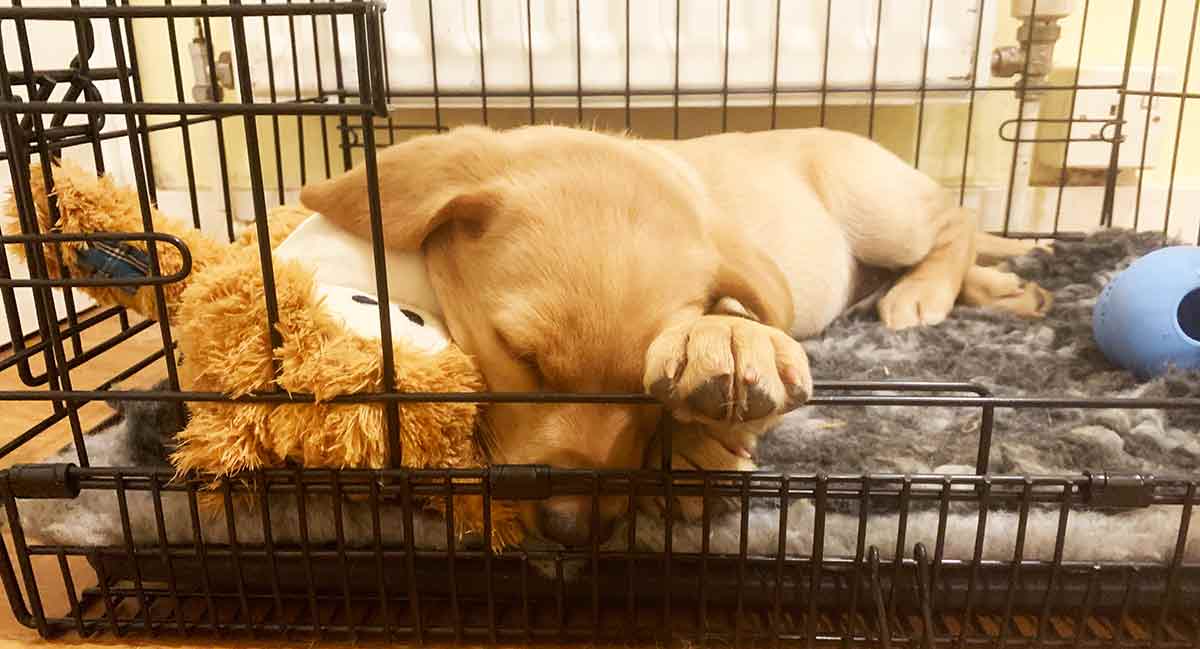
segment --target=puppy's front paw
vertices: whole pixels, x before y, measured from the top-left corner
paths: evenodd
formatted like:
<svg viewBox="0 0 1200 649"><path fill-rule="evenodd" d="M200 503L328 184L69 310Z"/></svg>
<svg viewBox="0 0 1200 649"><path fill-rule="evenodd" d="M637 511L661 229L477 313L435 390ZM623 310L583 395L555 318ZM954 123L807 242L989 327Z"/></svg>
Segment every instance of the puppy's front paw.
<svg viewBox="0 0 1200 649"><path fill-rule="evenodd" d="M780 330L740 317L707 314L694 321L667 329L654 340L647 351L644 384L646 390L665 404L677 420L685 422L701 422L714 427L728 427L741 422L751 422L783 414L806 401L812 393L812 383L806 354L799 343Z"/></svg>

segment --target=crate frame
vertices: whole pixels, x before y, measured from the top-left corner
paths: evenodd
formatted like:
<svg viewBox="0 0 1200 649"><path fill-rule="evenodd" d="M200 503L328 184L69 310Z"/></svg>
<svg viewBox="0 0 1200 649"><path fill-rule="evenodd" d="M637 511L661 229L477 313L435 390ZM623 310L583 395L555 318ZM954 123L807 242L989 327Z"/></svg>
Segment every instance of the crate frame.
<svg viewBox="0 0 1200 649"><path fill-rule="evenodd" d="M78 465L19 465L0 471L0 492L11 533L12 551L0 538L0 579L17 620L47 637L62 633L263 633L395 640L662 641L878 644L884 645L1195 646L1200 637L1200 565L1183 560L1200 477L1086 473L1068 476L996 476L986 474L996 410L1074 408L1195 409L1200 399L997 397L978 384L928 381L818 382L811 404L843 407L946 406L980 411L975 475L851 475L653 471L591 471L509 466L467 471L405 469L398 432L402 404L414 402L649 403L646 395L582 395L539 393L417 394L396 392L387 308L380 309L385 390L333 400L385 404L392 467L378 471L270 470L256 473L256 490L226 479L219 490L226 503L243 494L266 502L270 494L331 493L336 512L344 494L366 495L374 513L372 547L348 548L340 533L335 547L273 545L265 506L262 544L215 544L201 539L198 501L202 480L152 467L90 467L78 408L97 400L309 402L312 395L261 394L238 398L180 390L161 287L191 272L187 248L179 239L153 232L148 207L156 200L150 133L177 130L185 143L194 222L200 225L188 129L240 117L245 130L255 219L271 329L276 322L262 145L270 139L280 169L280 119L313 115L338 133L343 170L359 150L367 169L375 169L375 151L406 130L445 130L434 65L433 124L398 124L388 102L411 95L387 90L382 5L368 0L181 5L25 6L16 0L0 16L16 25L22 58L18 66L0 56L0 128L15 195L22 204L22 236L5 236L2 243L27 245L32 279L13 279L6 254L0 257L0 290L14 339L0 372L17 373L26 389L0 391L3 403L52 402L55 412L0 448L0 460L65 421L79 451ZM184 270L166 277L159 270L155 245L148 245L153 273L142 283L158 290L160 318L135 322L119 307L79 312L68 295L63 328L50 290L103 282L77 278L47 279L43 243L73 239L36 228L27 180L31 161L71 147L91 146L102 170L101 140L124 137L129 143L144 221L143 234L99 236L174 246L185 255ZM413 544L413 498L476 494L485 501L542 498L563 493L666 497L666 548L662 553L601 549L597 538L585 550L504 550L457 546L447 517L448 550L420 550ZM208 35L213 21L228 21L236 37L273 15L335 17L332 29L351 29L356 43L357 94L341 90L341 75L316 95L277 102L272 70L271 104L255 101L246 49L235 47L239 102L186 101L173 21L198 19ZM1065 561L1062 555L1068 517L1084 508L1134 509L1154 506L1179 508L1177 543L1167 564ZM20 501L31 498L74 498L84 489L116 494L126 534L123 546L75 547L29 544L19 518ZM939 543L906 548L902 524L892 557L865 543L861 525L854 557L823 556L823 521L832 501L857 502L864 522L871 502L894 502L902 519L922 500L939 505ZM741 550L733 556L710 553L706 533L700 552L672 551L672 494L741 499ZM811 500L817 514L811 554L792 557L781 544L774 555L751 556L745 540L751 499L778 503L782 530L791 501ZM149 103L142 98L132 22L164 18L170 27L177 101ZM92 389L75 389L70 372L156 325L163 347ZM78 55L65 70L34 70L25 21L66 20L75 22ZM981 510L972 558L946 559L941 544L950 502L974 502ZM771 129L783 93L818 94L820 126L826 123L828 98L839 91L869 94L872 137L877 96L886 92L916 93L922 117L931 87L833 89L823 80L819 89L768 87ZM1017 549L1007 562L982 559L989 510L1019 512ZM1048 561L1023 556L1023 536L1031 511L1039 507L1059 513L1054 555ZM131 538L127 497L150 492L160 542L138 545ZM192 516L193 544L167 544L162 499L184 493ZM49 615L33 558L56 559L69 613ZM1185 91L1200 8L1194 10L1182 91L1118 87L1120 95L1186 101L1200 96ZM112 68L90 68L93 20L109 24L117 61ZM21 336L13 289L31 288L38 303L38 341ZM168 370L165 390L111 390L121 381L160 361ZM398 501L405 520L402 544L381 541L380 508L384 500ZM539 97L573 97L580 123L589 99L615 96L588 92L581 81L574 93L527 92L529 121L536 123ZM978 93L1102 88L1071 85L991 85L952 89L969 94L972 115ZM373 258L383 268L379 191L376 180L369 184ZM87 560L99 583L78 593L71 559ZM223 137L218 137L228 235L234 232ZM89 347L81 334L115 318L119 333ZM1111 224L1117 169L1108 169L1101 224ZM1125 59L1127 80L1142 2L1133 0ZM1049 232L1000 232L1021 239L1072 239L1080 234L1060 230ZM682 99L677 60L671 130L679 137ZM121 101L103 101L93 82L116 80ZM734 90L726 85L717 91L724 131ZM1108 138L1116 161L1124 122L1118 111ZM638 92L622 93L625 126L631 128ZM1168 196L1173 192L1183 118L1177 128ZM482 124L490 121L486 80L478 97ZM129 128L103 130L107 115L123 115ZM554 578L532 575L536 561L554 565ZM329 146L325 147L325 176L336 172ZM189 602L202 606L200 617L184 619ZM958 198L966 194L967 151ZM260 118L271 119L271 136L262 135ZM1092 2L1083 0L1084 36ZM68 95L57 101L51 95L65 83ZM380 293L387 293L385 273L377 274ZM65 124L70 116L83 116L88 124ZM1010 173L1007 203L1010 214L1014 180ZM581 577L565 576L578 563ZM1057 210L1062 211L1063 168ZM34 372L35 356L47 370ZM172 120L150 124L156 114Z"/></svg>

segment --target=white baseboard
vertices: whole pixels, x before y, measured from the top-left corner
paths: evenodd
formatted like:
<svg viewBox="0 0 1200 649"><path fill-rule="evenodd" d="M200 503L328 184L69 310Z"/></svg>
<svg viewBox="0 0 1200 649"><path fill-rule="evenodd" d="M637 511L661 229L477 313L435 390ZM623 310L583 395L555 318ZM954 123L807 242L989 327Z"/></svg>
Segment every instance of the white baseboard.
<svg viewBox="0 0 1200 649"><path fill-rule="evenodd" d="M1038 187L1029 192L1031 206L1028 210L1013 209L1009 230L1015 232L1047 232L1055 229L1055 212L1059 211L1058 230L1073 232L1089 232L1099 227L1104 193L1103 187L1064 187L1059 208L1058 189ZM1169 188L1160 184L1145 184L1141 189L1140 212L1136 209L1138 191L1136 185L1117 187L1114 203L1114 226L1133 227L1136 213L1138 230L1162 230ZM1177 186L1171 199L1170 235L1195 244L1200 226L1200 186ZM978 212L982 226L989 231L1002 231L1008 194L1004 186L966 187L964 203ZM223 201L218 192L202 191L198 197L201 226L204 231L219 239L226 236L226 220ZM160 211L166 214L191 220L190 198L187 191L160 189L158 193ZM235 215L235 231L247 226L253 221L243 221L255 213L250 190L233 190L230 201ZM279 204L277 192L268 191L265 198L268 208ZM284 200L288 203L298 201L298 189L287 189ZM947 188L948 192L957 200L959 188Z"/></svg>
<svg viewBox="0 0 1200 649"><path fill-rule="evenodd" d="M1055 230L1055 215L1058 211L1058 230L1066 232L1090 232L1099 228L1103 204L1104 187L1067 187L1062 190L1061 206L1059 206L1058 188L1038 188L1030 191L1030 208L1026 210L1013 209L1009 232L1047 232ZM1163 230L1169 188L1163 185L1147 184L1142 187L1139 211L1137 186L1122 186L1117 188L1113 208L1113 226L1133 228L1136 222L1137 230ZM1200 186L1176 186L1172 194L1168 234L1188 243L1196 243L1200 220ZM964 204L978 211L983 229L991 231L1003 230L1008 195L1005 187L967 187ZM958 192L956 188L952 194L957 198Z"/></svg>

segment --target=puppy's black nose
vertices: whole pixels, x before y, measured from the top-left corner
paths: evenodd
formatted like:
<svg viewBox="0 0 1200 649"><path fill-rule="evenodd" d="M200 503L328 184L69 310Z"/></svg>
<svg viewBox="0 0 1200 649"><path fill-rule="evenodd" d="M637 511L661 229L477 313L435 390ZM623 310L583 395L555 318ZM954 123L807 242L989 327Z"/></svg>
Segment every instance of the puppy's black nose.
<svg viewBox="0 0 1200 649"><path fill-rule="evenodd" d="M543 535L549 539L568 547L583 547L592 544L592 523L593 511L591 498L584 496L559 496L544 501L539 507L540 528ZM612 534L615 518L611 515L606 515L602 510L596 512L596 543L603 543Z"/></svg>

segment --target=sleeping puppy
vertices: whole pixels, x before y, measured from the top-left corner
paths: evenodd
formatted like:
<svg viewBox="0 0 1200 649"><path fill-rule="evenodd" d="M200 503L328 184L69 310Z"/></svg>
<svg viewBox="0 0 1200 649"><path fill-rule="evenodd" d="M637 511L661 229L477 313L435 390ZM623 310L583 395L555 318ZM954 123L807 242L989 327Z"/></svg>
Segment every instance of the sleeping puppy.
<svg viewBox="0 0 1200 649"><path fill-rule="evenodd" d="M650 392L663 406L492 404L485 413L484 437L493 462L628 470L660 462L652 440L670 434L675 468L749 470L758 436L812 394L812 379L800 340L817 334L848 307L879 291L878 315L893 330L943 321L957 301L1036 316L1048 306L1048 294L1010 274L977 264L1024 252L1028 246L978 233L974 215L958 206L936 183L878 145L852 134L818 129L724 134L683 141L652 141L553 126L536 126L501 132L473 126L415 139L379 151L376 165L385 245L397 250L421 251L452 337L475 357L492 391ZM367 172L361 167L303 189L301 201L357 235L371 236ZM563 496L527 506L526 526L568 546L590 541L591 499ZM626 498L613 496L599 503L599 537L624 510ZM694 518L701 503L684 499L675 510Z"/></svg>

